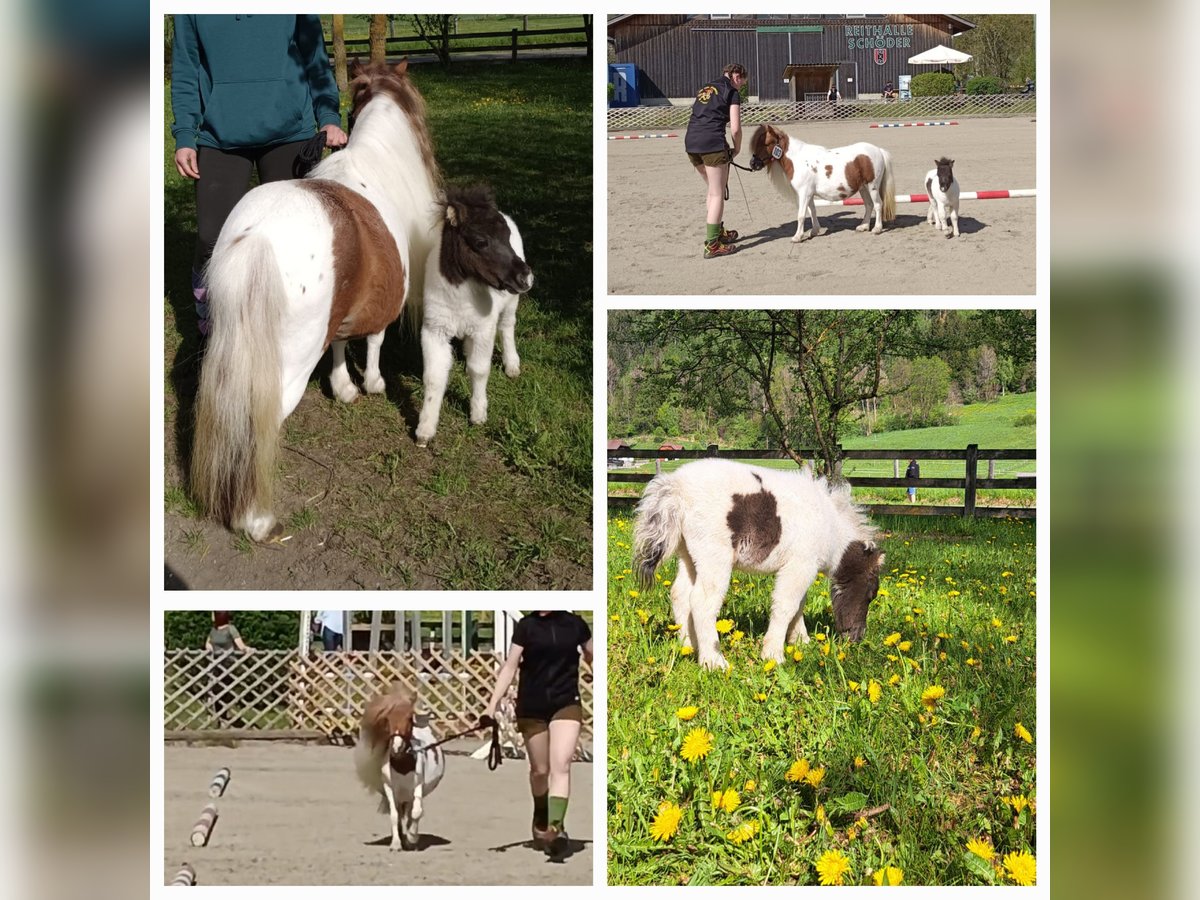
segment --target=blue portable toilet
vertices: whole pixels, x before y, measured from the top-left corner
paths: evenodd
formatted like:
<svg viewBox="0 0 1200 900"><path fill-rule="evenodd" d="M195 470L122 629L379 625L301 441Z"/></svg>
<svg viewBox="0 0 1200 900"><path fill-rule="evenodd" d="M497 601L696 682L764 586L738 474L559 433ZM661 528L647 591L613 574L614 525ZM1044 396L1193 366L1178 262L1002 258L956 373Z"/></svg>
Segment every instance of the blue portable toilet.
<svg viewBox="0 0 1200 900"><path fill-rule="evenodd" d="M635 107L640 105L640 95L637 84L637 74L636 65L631 63L609 64L609 83L613 85L613 92L609 105L613 107Z"/></svg>

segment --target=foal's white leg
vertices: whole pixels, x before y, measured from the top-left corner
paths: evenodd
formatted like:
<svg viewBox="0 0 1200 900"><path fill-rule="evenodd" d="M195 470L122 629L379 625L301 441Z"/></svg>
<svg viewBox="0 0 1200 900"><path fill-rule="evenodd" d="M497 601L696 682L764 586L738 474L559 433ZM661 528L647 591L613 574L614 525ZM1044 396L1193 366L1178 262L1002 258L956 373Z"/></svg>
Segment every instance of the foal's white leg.
<svg viewBox="0 0 1200 900"><path fill-rule="evenodd" d="M416 431L416 444L424 448L436 433L441 407L453 359L451 344L448 338L423 328L421 335L421 342L423 357L423 396L422 407Z"/></svg>
<svg viewBox="0 0 1200 900"><path fill-rule="evenodd" d="M863 222L864 227L868 225L873 211L875 218L875 226L870 229L873 234L880 234L883 230L883 221L882 217L883 209L882 201L877 184L871 183L866 188L867 199L864 205L869 207Z"/></svg>
<svg viewBox="0 0 1200 900"><path fill-rule="evenodd" d="M803 641L807 641L807 633L803 620L803 609L806 593L816 574L816 564L806 560L796 560L780 569L776 576L772 599L771 615L762 650L762 658L783 661L785 636L790 638L789 632L794 632Z"/></svg>
<svg viewBox="0 0 1200 900"><path fill-rule="evenodd" d="M469 420L471 424L481 424L486 422L488 409L487 384L490 373L492 350L495 344L495 332L485 333L464 338L464 349L466 357L466 366L472 387Z"/></svg>
<svg viewBox="0 0 1200 900"><path fill-rule="evenodd" d="M372 394L383 393L386 387L384 380L381 375L379 365L381 347L384 340L385 330L367 337L367 360L364 381L364 386L367 392Z"/></svg>
<svg viewBox="0 0 1200 900"><path fill-rule="evenodd" d="M681 548L678 555L677 571L670 588L670 594L674 619L679 628L678 636L682 646L695 648L695 637L691 617L690 597L694 588L695 578L694 564L686 549Z"/></svg>
<svg viewBox="0 0 1200 900"><path fill-rule="evenodd" d="M797 244L805 239L805 218L813 199L812 194L802 189L798 193L797 229L791 241Z"/></svg>
<svg viewBox="0 0 1200 900"><path fill-rule="evenodd" d="M382 767L383 791L388 804L391 832L391 838L390 851L401 851L403 847L400 837L399 824L399 812L397 806L392 783L392 773L389 758L385 757Z"/></svg>
<svg viewBox="0 0 1200 900"><path fill-rule="evenodd" d="M951 224L951 237L959 237L958 218L958 204L956 199L947 204L949 212L949 217Z"/></svg>
<svg viewBox="0 0 1200 900"><path fill-rule="evenodd" d="M345 351L347 341L333 341L332 346L332 357L331 384L332 391L335 397L343 402L350 403L357 399L359 393L357 388L351 380L347 369Z"/></svg>
<svg viewBox="0 0 1200 900"><path fill-rule="evenodd" d="M423 814L423 807L422 803L424 788L425 754L417 752L415 762L413 797L411 811L411 817L415 823Z"/></svg>
<svg viewBox="0 0 1200 900"><path fill-rule="evenodd" d="M691 617L693 624L698 662L704 667L710 669L725 669L729 666L719 649L719 638L715 625L723 600L728 589L732 570L731 560L712 557L696 562L696 582L690 595Z"/></svg>
<svg viewBox="0 0 1200 900"><path fill-rule="evenodd" d="M814 196L810 198L808 209L812 224L811 236L814 238L820 236L821 231L819 221L817 214L817 208Z"/></svg>
<svg viewBox="0 0 1200 900"><path fill-rule="evenodd" d="M503 363L506 375L515 378L520 374L520 362L515 343L515 326L518 298L514 296L507 303L501 313L498 323Z"/></svg>

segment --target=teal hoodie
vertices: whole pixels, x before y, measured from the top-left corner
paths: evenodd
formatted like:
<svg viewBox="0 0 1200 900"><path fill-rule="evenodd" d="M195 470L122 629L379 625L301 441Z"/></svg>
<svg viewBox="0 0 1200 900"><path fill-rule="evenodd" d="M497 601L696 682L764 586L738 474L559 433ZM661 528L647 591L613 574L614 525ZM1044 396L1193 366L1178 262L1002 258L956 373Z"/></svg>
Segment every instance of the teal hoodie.
<svg viewBox="0 0 1200 900"><path fill-rule="evenodd" d="M177 149L205 146L226 149L267 146L310 138L320 126L341 123L338 91L325 49L320 19L314 15L175 15L171 93L174 121L172 129Z"/></svg>

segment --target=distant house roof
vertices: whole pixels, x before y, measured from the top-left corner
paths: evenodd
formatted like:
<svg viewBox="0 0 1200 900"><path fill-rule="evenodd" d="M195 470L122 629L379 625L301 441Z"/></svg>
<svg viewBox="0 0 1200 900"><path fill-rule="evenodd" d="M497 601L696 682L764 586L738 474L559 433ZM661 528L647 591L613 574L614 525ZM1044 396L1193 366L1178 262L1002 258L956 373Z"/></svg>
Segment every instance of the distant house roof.
<svg viewBox="0 0 1200 900"><path fill-rule="evenodd" d="M607 441L607 450L632 449L628 443L618 439L612 439Z"/></svg>
<svg viewBox="0 0 1200 900"><path fill-rule="evenodd" d="M661 450L683 450L686 448L680 444L666 443L662 443L658 449Z"/></svg>

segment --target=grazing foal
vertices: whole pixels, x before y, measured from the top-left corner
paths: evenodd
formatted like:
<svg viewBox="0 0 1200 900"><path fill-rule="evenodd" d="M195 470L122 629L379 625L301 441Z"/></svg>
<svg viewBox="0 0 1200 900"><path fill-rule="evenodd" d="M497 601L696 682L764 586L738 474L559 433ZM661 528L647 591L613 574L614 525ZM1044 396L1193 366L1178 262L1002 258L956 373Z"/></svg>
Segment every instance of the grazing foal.
<svg viewBox="0 0 1200 900"><path fill-rule="evenodd" d="M927 217L927 222L935 225L939 231L947 231L946 237L959 237L958 216L960 193L959 185L954 176L952 168L954 161L943 157L935 161L936 168L929 171L926 176L925 181L930 201ZM948 218L951 226L946 227Z"/></svg>
<svg viewBox="0 0 1200 900"><path fill-rule="evenodd" d="M493 349L499 329L505 373L514 378L521 372L514 334L518 297L533 285L533 274L525 261L522 239L513 220L499 211L491 192L485 186L447 188L441 229L428 258L422 314L421 341L424 364L424 396L416 434L416 445L423 447L434 437L452 362L451 340L461 337L472 386L469 421L475 425L487 421L487 386Z"/></svg>

